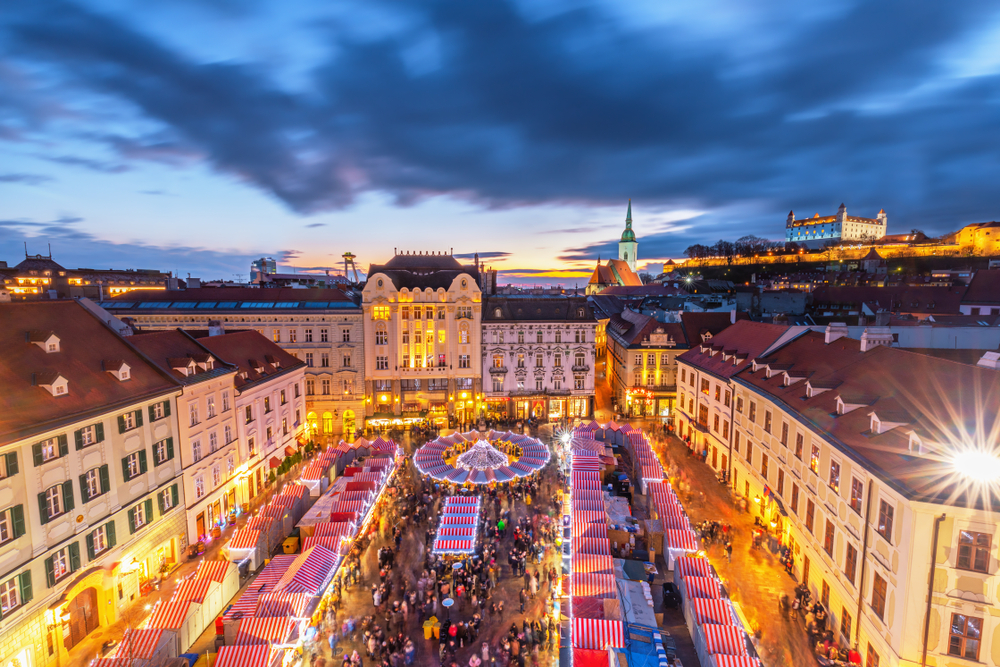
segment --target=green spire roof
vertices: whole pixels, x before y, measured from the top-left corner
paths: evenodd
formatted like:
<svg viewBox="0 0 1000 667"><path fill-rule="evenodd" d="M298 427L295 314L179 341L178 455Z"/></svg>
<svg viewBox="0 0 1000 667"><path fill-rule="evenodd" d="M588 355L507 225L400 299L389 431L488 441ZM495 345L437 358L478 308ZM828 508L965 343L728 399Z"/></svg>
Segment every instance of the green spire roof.
<svg viewBox="0 0 1000 667"><path fill-rule="evenodd" d="M621 242L635 242L635 235L632 229L631 201L629 198L626 222L626 227L621 237Z"/></svg>

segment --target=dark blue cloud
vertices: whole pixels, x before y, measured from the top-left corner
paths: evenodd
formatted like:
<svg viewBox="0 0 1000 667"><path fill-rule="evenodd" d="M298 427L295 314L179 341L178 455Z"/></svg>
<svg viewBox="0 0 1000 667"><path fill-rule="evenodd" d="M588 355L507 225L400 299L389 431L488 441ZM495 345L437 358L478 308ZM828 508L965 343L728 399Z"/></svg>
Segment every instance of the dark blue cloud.
<svg viewBox="0 0 1000 667"><path fill-rule="evenodd" d="M641 255L675 255L688 244L748 233L778 236L787 210L832 213L841 201L860 216L887 209L892 231L920 226L930 233L949 231L965 222L996 218L995 185L1000 175L1000 77L992 74L961 79L946 74L943 59L998 15L994 3L924 3L859 1L826 5L812 21L773 26L772 47L738 63L719 41L695 40L678 24L638 30L591 6L530 18L504 0L430 0L422 3L380 2L383 13L400 17L401 29L363 32L351 29L352 14L310 26L329 47L309 71L307 88L292 90L264 62L232 61L205 63L150 36L138 14L126 21L72 3L42 4L12 12L1 28L6 52L16 62L41 64L70 90L89 90L118 100L161 129L153 133L105 134L97 140L117 156L110 161L55 155L48 158L89 168L122 168L135 159L179 165L201 160L267 192L302 214L348 206L364 191L391 192L403 204L444 192L496 207L551 202L607 205L631 197L648 210L682 207L726 212L725 217L710 214L680 235L667 232L641 238ZM8 105L17 123L0 123L11 131L46 123L46 106L19 100ZM567 258L615 250L609 244L568 251ZM756 201L754 212L740 215L734 203Z"/></svg>

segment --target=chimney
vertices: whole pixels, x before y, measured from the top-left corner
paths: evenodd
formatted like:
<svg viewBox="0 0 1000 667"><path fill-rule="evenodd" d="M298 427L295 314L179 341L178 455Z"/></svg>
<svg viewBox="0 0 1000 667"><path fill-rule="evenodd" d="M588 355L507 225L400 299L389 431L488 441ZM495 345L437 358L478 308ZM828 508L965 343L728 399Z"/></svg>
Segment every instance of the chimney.
<svg viewBox="0 0 1000 667"><path fill-rule="evenodd" d="M1000 353L990 351L992 352L986 352L981 359L977 362L977 366L991 369L1000 370Z"/></svg>
<svg viewBox="0 0 1000 667"><path fill-rule="evenodd" d="M867 327L862 334L861 339L861 351L866 352L874 347L883 346L891 347L893 343L893 337L889 327L873 326L875 327Z"/></svg>
<svg viewBox="0 0 1000 667"><path fill-rule="evenodd" d="M848 336L848 329L846 323L840 322L832 322L827 327L825 331L825 344L829 344L842 337Z"/></svg>
<svg viewBox="0 0 1000 667"><path fill-rule="evenodd" d="M209 337L224 335L225 334L225 330L221 320L209 320L208 327L208 333Z"/></svg>
<svg viewBox="0 0 1000 667"><path fill-rule="evenodd" d="M730 323L735 325L736 321L736 317L737 311L733 308L730 312Z"/></svg>

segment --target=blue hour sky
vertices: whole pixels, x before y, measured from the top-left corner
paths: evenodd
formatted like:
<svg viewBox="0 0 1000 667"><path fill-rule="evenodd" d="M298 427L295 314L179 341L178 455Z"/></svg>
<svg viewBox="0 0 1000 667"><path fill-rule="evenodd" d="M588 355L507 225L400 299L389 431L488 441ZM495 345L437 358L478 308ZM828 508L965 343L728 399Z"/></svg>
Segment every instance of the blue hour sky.
<svg viewBox="0 0 1000 667"><path fill-rule="evenodd" d="M208 0L47 2L8 3L0 16L0 258L16 264L24 251L45 253L48 242L63 266L159 268L213 279L247 274L250 258L273 255L285 270L335 266L342 252L353 251L363 267L390 258L393 248L478 253L516 282L576 282L615 250L630 197L642 264L680 256L688 245L751 234L782 239L785 215L832 214L843 201L851 214L871 217L885 207L891 234L918 228L933 236L997 216L1000 169L1000 5L994 2L722 0L677 3L666 0L527 0L321 1Z"/></svg>

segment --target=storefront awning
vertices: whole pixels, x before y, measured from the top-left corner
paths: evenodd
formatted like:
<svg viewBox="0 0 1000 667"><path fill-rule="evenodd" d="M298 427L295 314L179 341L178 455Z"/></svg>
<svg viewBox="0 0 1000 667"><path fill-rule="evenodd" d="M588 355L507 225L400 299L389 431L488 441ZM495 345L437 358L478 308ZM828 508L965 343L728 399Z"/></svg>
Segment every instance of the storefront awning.
<svg viewBox="0 0 1000 667"><path fill-rule="evenodd" d="M276 457L272 457L269 462L270 468L273 469L278 468L281 464L281 460Z"/></svg>

